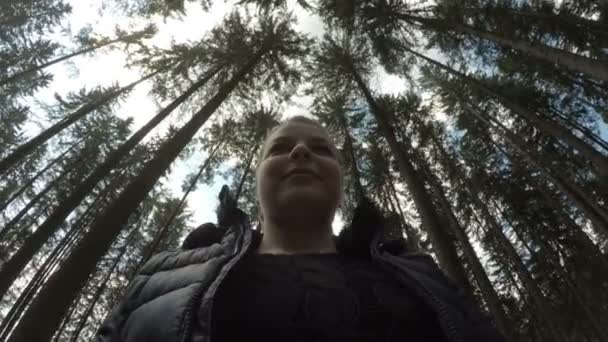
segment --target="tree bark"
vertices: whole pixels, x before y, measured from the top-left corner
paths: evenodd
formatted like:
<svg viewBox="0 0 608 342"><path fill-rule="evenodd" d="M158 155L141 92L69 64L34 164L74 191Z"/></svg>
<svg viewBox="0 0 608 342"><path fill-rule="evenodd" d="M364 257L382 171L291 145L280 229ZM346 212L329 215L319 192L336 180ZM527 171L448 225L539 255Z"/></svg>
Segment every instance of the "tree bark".
<svg viewBox="0 0 608 342"><path fill-rule="evenodd" d="M132 89L138 84L150 78L159 72L157 71L142 78L128 85L110 93L98 100L85 104L73 113L56 123L22 145L18 147L2 160L0 160L0 174L3 174L29 154L38 148L61 131L87 115L92 112L97 108Z"/></svg>
<svg viewBox="0 0 608 342"><path fill-rule="evenodd" d="M470 284L463 266L459 261L458 254L450 236L442 225L437 212L422 180L409 160L405 152L401 147L396 137L393 129L389 124L389 113L386 113L377 103L364 81L351 64L351 75L365 98L396 160L398 165L401 176L406 183L416 205L417 209L420 214L423 225L428 233L432 243L439 262L449 276L462 286L471 289Z"/></svg>
<svg viewBox="0 0 608 342"><path fill-rule="evenodd" d="M6 263L0 273L0 294L3 294L14 281L20 272L27 263L40 248L56 231L68 216L100 181L110 173L153 128L166 118L169 114L217 73L218 69L215 69L198 81L161 111L145 125L135 133L121 146L109 154L105 161L99 165L95 169L53 212L26 241L16 254Z"/></svg>
<svg viewBox="0 0 608 342"><path fill-rule="evenodd" d="M47 282L46 286L42 289L26 312L11 336L10 342L43 341L49 340L67 310L72 300L84 285L88 277L94 269L97 262L106 252L133 210L138 206L160 177L200 128L245 77L253 70L268 50L263 47L228 81L221 86L218 91L192 118L158 149L153 159L147 162L137 177L131 181L120 195L100 216L92 225L89 232L66 260L63 265ZM40 321L43 314L45 319Z"/></svg>
<svg viewBox="0 0 608 342"><path fill-rule="evenodd" d="M585 74L589 77L605 81L608 81L608 67L605 61L589 58L556 48L541 44L534 44L521 40L504 37L497 33L479 30L472 27L460 24L450 24L447 29L457 32L479 37L486 40L494 42L501 46L510 48L527 54L551 64L559 65L561 67L579 73ZM440 27L446 23L444 20L411 16L405 14L400 16L402 19L417 22L427 27L433 28Z"/></svg>
<svg viewBox="0 0 608 342"><path fill-rule="evenodd" d="M595 166L595 173L599 179L608 174L608 158L596 150L584 141L574 135L565 128L555 122L546 120L529 110L490 88L481 82L417 52L407 48L404 48L409 52L442 69L465 80L480 91L493 98L497 99L499 103L513 112L520 115L531 122L537 128L546 134L564 142L576 149L583 155L589 159Z"/></svg>

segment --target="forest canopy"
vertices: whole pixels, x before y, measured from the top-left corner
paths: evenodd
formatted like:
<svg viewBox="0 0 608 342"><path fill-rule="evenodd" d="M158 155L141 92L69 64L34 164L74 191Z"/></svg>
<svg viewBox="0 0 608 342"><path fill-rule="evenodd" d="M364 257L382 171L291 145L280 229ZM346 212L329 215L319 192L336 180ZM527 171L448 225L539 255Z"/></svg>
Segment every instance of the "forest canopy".
<svg viewBox="0 0 608 342"><path fill-rule="evenodd" d="M345 171L345 200L334 226L336 231L348 223L358 202L369 197L385 215L385 239L405 238L408 251L430 253L442 269L486 310L508 342L526 341L591 342L608 341L608 107L608 2L601 0L524 1L508 0L106 0L102 1L12 0L0 4L0 341L77 341L90 339L122 295L139 268L155 253L178 248L186 235L205 221L214 221L219 191L224 184L255 227L258 218L254 175L260 148L268 131L287 117L304 114L324 124L337 144Z"/></svg>

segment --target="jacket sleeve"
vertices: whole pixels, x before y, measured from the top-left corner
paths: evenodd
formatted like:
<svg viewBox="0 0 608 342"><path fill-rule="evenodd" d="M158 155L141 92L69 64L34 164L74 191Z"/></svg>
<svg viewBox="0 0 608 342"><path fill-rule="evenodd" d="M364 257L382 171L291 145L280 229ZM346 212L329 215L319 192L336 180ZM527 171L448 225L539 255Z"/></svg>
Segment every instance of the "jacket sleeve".
<svg viewBox="0 0 608 342"><path fill-rule="evenodd" d="M131 342L124 340L124 327L131 313L136 309L136 299L147 280L150 276L140 273L134 279L128 287L119 303L114 307L100 326L93 341L98 342ZM205 247L220 241L223 233L214 223L205 223L189 233L178 250L185 250ZM151 258L141 269L146 269L149 262L153 262Z"/></svg>
<svg viewBox="0 0 608 342"><path fill-rule="evenodd" d="M134 310L133 305L136 297L145 283L148 277L143 275L138 275L129 285L123 296L117 305L112 310L101 324L95 336L94 341L97 342L128 342L123 340L123 328L131 312Z"/></svg>

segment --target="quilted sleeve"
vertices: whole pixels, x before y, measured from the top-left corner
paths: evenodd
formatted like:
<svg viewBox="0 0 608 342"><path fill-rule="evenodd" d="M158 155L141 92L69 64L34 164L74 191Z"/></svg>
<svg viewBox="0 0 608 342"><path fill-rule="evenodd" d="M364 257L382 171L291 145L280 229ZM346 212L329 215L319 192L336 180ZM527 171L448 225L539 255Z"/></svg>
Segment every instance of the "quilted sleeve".
<svg viewBox="0 0 608 342"><path fill-rule="evenodd" d="M94 339L95 342L128 342L123 339L123 327L129 316L134 305L134 299L143 287L149 277L148 276L138 275L129 285L125 293L119 302L108 315L99 328Z"/></svg>
<svg viewBox="0 0 608 342"><path fill-rule="evenodd" d="M212 244L220 241L223 235L223 231L214 224L212 223L205 223L197 228L190 232L184 240L181 247L183 249L191 249L210 246Z"/></svg>

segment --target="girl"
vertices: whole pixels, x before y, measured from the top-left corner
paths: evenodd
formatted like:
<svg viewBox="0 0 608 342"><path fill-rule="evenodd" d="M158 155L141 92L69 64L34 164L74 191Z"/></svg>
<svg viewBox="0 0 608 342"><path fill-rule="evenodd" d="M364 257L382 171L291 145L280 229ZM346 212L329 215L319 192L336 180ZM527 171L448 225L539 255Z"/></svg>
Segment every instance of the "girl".
<svg viewBox="0 0 608 342"><path fill-rule="evenodd" d="M161 253L151 258L130 285L123 299L98 330L97 342L157 342L303 341L361 341L490 342L503 340L475 303L447 278L428 255L406 252L404 240L382 241L382 214L366 199L361 200L353 215L352 223L336 237L332 233L331 224L343 194L343 173L335 146L324 128L314 120L295 116L273 129L264 143L256 173L257 195L261 213L259 230L252 230L245 214L237 208L226 187L221 190L217 225L207 223L190 233L179 250Z"/></svg>

